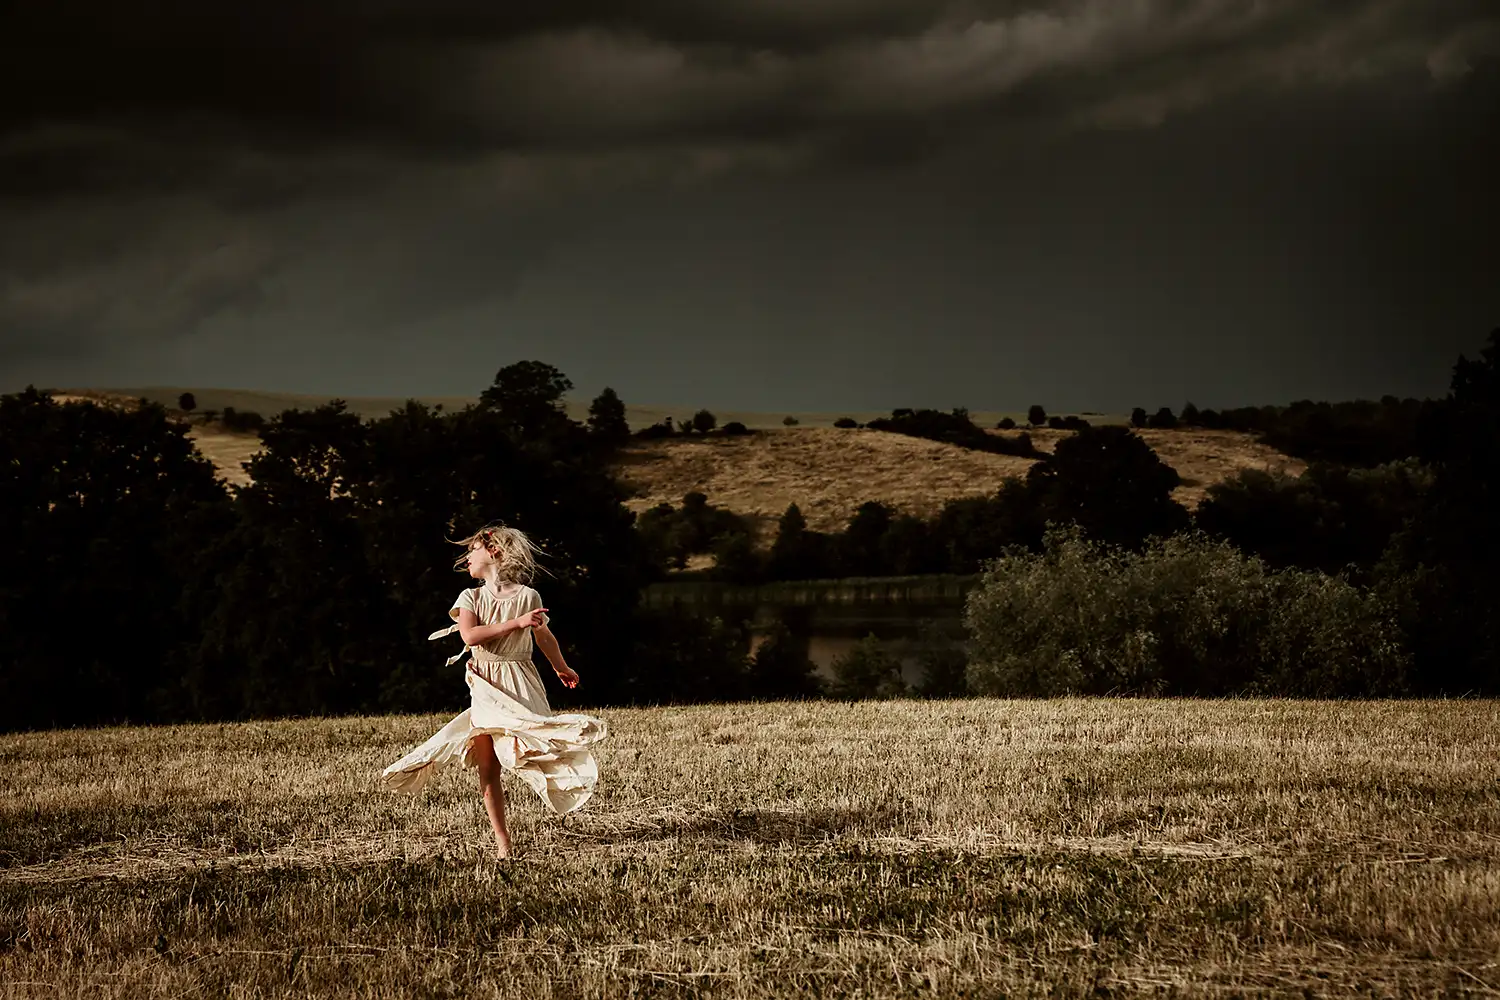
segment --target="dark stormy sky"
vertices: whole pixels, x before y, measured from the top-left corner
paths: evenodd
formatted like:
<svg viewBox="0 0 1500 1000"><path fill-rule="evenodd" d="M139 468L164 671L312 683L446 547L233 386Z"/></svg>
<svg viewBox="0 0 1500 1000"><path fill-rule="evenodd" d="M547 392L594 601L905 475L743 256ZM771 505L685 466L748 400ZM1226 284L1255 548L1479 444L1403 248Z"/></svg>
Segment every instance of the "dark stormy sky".
<svg viewBox="0 0 1500 1000"><path fill-rule="evenodd" d="M369 395L475 395L504 363L530 357L560 366L586 395L609 383L629 401L764 410L884 409L905 405L1116 410L1134 405L1209 405L1445 392L1452 362L1500 324L1500 11L1494 0L647 0L625 4L456 0L52 1L5 6L0 18L0 386L173 385Z"/></svg>

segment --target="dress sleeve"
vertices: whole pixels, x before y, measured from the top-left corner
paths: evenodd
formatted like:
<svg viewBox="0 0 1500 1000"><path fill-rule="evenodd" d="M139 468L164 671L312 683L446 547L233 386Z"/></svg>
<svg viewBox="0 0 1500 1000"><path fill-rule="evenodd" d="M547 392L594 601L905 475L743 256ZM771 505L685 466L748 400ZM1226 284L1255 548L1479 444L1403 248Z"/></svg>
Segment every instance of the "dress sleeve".
<svg viewBox="0 0 1500 1000"><path fill-rule="evenodd" d="M468 610L477 614L475 603L475 590L465 588L455 600L454 604L448 613L452 619L458 621L460 610Z"/></svg>
<svg viewBox="0 0 1500 1000"><path fill-rule="evenodd" d="M541 609L544 605L540 595L535 589L528 588L527 598L525 606L526 611ZM550 620L550 616L544 613L542 617L543 626L549 624Z"/></svg>

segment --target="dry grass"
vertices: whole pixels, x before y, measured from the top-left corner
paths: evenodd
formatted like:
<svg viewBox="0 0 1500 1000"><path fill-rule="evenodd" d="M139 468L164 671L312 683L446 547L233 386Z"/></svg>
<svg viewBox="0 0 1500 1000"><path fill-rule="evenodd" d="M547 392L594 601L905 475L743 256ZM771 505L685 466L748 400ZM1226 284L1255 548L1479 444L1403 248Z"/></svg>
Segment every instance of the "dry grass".
<svg viewBox="0 0 1500 1000"><path fill-rule="evenodd" d="M620 474L638 493L627 505L638 512L662 502L679 504L683 495L696 489L705 493L712 503L772 526L790 503L797 503L813 530L841 530L860 503L876 499L921 516L935 515L949 498L993 492L1007 475L1024 475L1030 460L974 451L932 441L866 429L798 428L735 437L666 439L629 446L620 467Z"/></svg>
<svg viewBox="0 0 1500 1000"><path fill-rule="evenodd" d="M686 492L703 491L714 504L748 516L764 526L774 522L790 503L797 503L813 530L840 531L861 502L876 499L918 516L934 516L949 499L992 493L1006 476L1024 476L1034 460L979 452L940 443L870 429L797 428L739 437L679 438L632 444L621 465L621 474L638 492L628 505L638 512L662 502L678 504ZM1256 442L1251 435L1230 431L1186 430L1145 430L1138 432L1184 480L1173 496L1191 509L1202 499L1207 487L1243 468L1283 469L1296 476L1306 465ZM1073 432L1044 429L1031 432L1038 449L1049 453L1057 441ZM771 532L761 531L763 542Z"/></svg>
<svg viewBox="0 0 1500 1000"><path fill-rule="evenodd" d="M601 793L565 825L543 814L530 792L511 786L521 860L503 869L486 860L486 830L470 775L453 772L419 798L378 789L377 771L444 720L404 717L0 736L0 990L6 996L91 997L273 996L859 996L1140 993L1493 994L1500 986L1500 704L1359 703L972 700L963 702L821 703L610 711Z"/></svg>

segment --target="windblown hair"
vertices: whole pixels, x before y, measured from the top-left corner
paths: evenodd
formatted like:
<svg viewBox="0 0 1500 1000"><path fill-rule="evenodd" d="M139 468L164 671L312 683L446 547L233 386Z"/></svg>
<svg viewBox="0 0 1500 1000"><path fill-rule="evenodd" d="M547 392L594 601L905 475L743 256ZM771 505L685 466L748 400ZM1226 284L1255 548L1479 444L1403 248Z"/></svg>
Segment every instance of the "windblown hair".
<svg viewBox="0 0 1500 1000"><path fill-rule="evenodd" d="M465 569L469 551L476 543L480 544L497 559L502 579L523 584L531 583L539 571L537 556L544 554L523 531L495 522L454 543L462 547L462 553L454 562L454 569L461 572Z"/></svg>

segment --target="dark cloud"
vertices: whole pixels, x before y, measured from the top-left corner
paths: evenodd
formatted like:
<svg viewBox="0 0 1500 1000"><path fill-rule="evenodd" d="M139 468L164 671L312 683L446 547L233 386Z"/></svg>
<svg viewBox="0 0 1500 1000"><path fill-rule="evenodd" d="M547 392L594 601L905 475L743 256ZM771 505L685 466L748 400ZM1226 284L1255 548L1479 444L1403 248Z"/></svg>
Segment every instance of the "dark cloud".
<svg viewBox="0 0 1500 1000"><path fill-rule="evenodd" d="M812 302L831 326L856 322L899 339L890 317L941 314L973 344L994 312L1039 329L1084 330L1084 293L1112 302L1122 327L1188 329L1218 308L1210 284L1265 326L1330 311L1316 295L1366 295L1359 322L1379 324L1381 351L1426 315L1470 316L1496 258L1482 234L1493 230L1500 14L1489 0L1392 0L1323 4L1294 0L655 0L635 4L426 2L208 3L63 0L7 7L0 17L0 369L17 370L39 357L169 349L207 327L255 330L257 318L381 337L439 316L449 332L472 310L506 330L497 301L513 295L526 333L567 325L582 345L592 315L617 313L664 332L688 321L662 303L697 302L697 329L721 320L740 333L797 329ZM742 220L782 214L809 222L742 254L734 245ZM735 261L684 290L667 276L702 264L677 257L685 245ZM643 237L673 215L717 227L712 237ZM813 276L827 273L851 290L837 305ZM902 244L886 261L846 248ZM527 276L576 274L576 292ZM833 196L851 189L872 192L859 205ZM550 308L526 289L553 288ZM993 273L1009 297L982 290Z"/></svg>
<svg viewBox="0 0 1500 1000"><path fill-rule="evenodd" d="M74 2L27 5L8 15L0 51L0 115L8 141L0 166L3 189L31 194L127 185L173 186L203 174L234 174L242 150L303 152L377 144L429 155L696 146L819 145L901 159L904 141L921 148L942 123L1003 122L1008 108L1076 126L1140 126L1240 91L1340 85L1418 71L1434 81L1461 76L1473 60L1500 48L1500 20L1483 0L1411 0L1325 5L1288 0L1066 0L1039 7L1010 2L902 2L646 3L625 13L607 4L355 3L302 4L278 1L254 5Z"/></svg>

